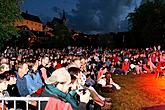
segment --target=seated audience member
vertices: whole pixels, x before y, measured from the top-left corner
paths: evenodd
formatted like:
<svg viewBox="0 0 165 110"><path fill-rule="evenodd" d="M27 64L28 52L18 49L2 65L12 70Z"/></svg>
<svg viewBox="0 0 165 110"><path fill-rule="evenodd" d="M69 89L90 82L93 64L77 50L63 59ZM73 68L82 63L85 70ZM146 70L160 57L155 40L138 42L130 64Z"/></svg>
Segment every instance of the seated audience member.
<svg viewBox="0 0 165 110"><path fill-rule="evenodd" d="M165 52L163 52L160 56L160 62L161 62L165 63Z"/></svg>
<svg viewBox="0 0 165 110"><path fill-rule="evenodd" d="M110 67L111 63L110 58L107 58L105 63L107 67Z"/></svg>
<svg viewBox="0 0 165 110"><path fill-rule="evenodd" d="M16 75L17 80L16 83L20 96L25 96L30 95L27 85L27 83L30 83L28 82L27 82L26 77L25 77L28 72L28 65L25 63L21 62L19 65L18 71Z"/></svg>
<svg viewBox="0 0 165 110"><path fill-rule="evenodd" d="M0 74L0 97L8 97L9 95L7 91L6 91L8 84L6 76L4 74ZM0 110L2 110L2 107L4 107L4 110L7 110L6 105L2 106L2 104L0 101Z"/></svg>
<svg viewBox="0 0 165 110"><path fill-rule="evenodd" d="M92 86L87 87L82 84L84 84L83 82L85 81L82 81L86 78L82 78L85 76L81 75L84 73L81 73L81 71L78 67L74 66L76 67L72 67L68 68L68 70L71 75L72 82L73 84L72 83L72 87L71 89L76 91L78 94L79 90L84 89L85 89L89 90L91 94L91 99L92 97L93 101L100 105L102 108L107 109L108 107L108 110L111 106L111 98L105 98L98 94Z"/></svg>
<svg viewBox="0 0 165 110"><path fill-rule="evenodd" d="M165 63L163 62L158 62L156 66L157 68L157 74L158 76L156 77L163 76L165 75Z"/></svg>
<svg viewBox="0 0 165 110"><path fill-rule="evenodd" d="M98 71L97 80L98 84L102 84L100 85L104 86L106 85L106 81L105 74L107 72L107 68L106 67L102 67L104 68L101 68L99 72Z"/></svg>
<svg viewBox="0 0 165 110"><path fill-rule="evenodd" d="M0 74L0 97L4 97L9 96L8 92L6 91L7 89L8 83L7 78L4 74Z"/></svg>
<svg viewBox="0 0 165 110"><path fill-rule="evenodd" d="M96 82L92 79L91 78L91 74L89 72L86 76L86 80L85 85L94 87L94 86Z"/></svg>
<svg viewBox="0 0 165 110"><path fill-rule="evenodd" d="M62 67L61 62L61 60L59 59L57 59L56 62L57 63L54 67L55 70L61 68Z"/></svg>
<svg viewBox="0 0 165 110"><path fill-rule="evenodd" d="M148 60L146 66L149 70L146 71L149 73L151 73L155 71L156 67L152 61L151 58L151 54L148 54Z"/></svg>
<svg viewBox="0 0 165 110"><path fill-rule="evenodd" d="M39 65L38 69L40 72L41 77L44 82L46 78L47 80L47 76L48 78L51 74L47 69L49 68L45 67L49 64L49 57L48 56L44 56L41 60L41 65Z"/></svg>
<svg viewBox="0 0 165 110"><path fill-rule="evenodd" d="M121 75L125 72L122 70L122 65L120 61L116 62L117 63L113 62L113 65L111 66L111 70L112 69L114 65L114 71L110 71L113 73L117 75Z"/></svg>
<svg viewBox="0 0 165 110"><path fill-rule="evenodd" d="M138 65L136 65L136 73L138 74L142 74L143 72L142 68L143 70L142 66L143 66L142 60L141 59L138 63Z"/></svg>
<svg viewBox="0 0 165 110"><path fill-rule="evenodd" d="M119 85L112 80L111 73L107 72L106 75L106 85L110 85L108 86L113 87L117 90L120 90L121 88Z"/></svg>
<svg viewBox="0 0 165 110"><path fill-rule="evenodd" d="M27 81L27 87L29 91L30 94L37 93L38 94L41 89L44 85L44 84L41 79L39 72L37 69L38 69L38 62L37 60L33 66L32 64L32 66L28 72L25 76Z"/></svg>
<svg viewBox="0 0 165 110"><path fill-rule="evenodd" d="M3 73L7 78L8 83L7 92L8 92L10 97L20 97L20 95L18 91L18 89L16 85L16 79L17 81L16 77L16 73L12 71L6 71ZM16 104L17 110L18 108L21 109L26 109L26 103L22 101L17 101ZM14 102L12 101L8 101L8 106L7 104L8 109L13 109L14 107Z"/></svg>
<svg viewBox="0 0 165 110"><path fill-rule="evenodd" d="M40 76L39 71L37 71L38 66L36 62L30 71L27 64L28 63L22 63L24 64L20 64L20 66L18 70L17 79L17 85L19 92L21 96L26 96L37 92L38 89L42 88L43 84L41 79Z"/></svg>
<svg viewBox="0 0 165 110"><path fill-rule="evenodd" d="M20 95L18 91L18 89L16 85L16 79L17 81L16 77L16 73L12 71L5 71L3 74L7 77L8 85L7 90L9 94L9 96L21 97L20 96Z"/></svg>
<svg viewBox="0 0 165 110"><path fill-rule="evenodd" d="M129 64L129 60L127 59L126 58L122 64L122 70L123 70L125 75L127 75L127 74L129 71L129 66L130 68Z"/></svg>
<svg viewBox="0 0 165 110"><path fill-rule="evenodd" d="M86 110L86 104L88 103L90 95L90 92L88 90L84 92L86 93L84 95L81 91L80 96L80 103L78 103L78 100L73 97L69 91L69 87L70 88L72 84L71 83L71 77L67 70L65 68L61 68L56 70L55 70L50 77L45 80L46 86L41 95L42 96L47 96L56 98L61 100L62 101L66 102L62 104L70 103L69 104L71 105L72 109L81 110ZM42 109L43 109L45 105L43 102L42 107L43 105ZM66 105L61 105L61 107L64 106ZM56 110L58 109L57 107ZM55 101L54 103L56 103Z"/></svg>
<svg viewBox="0 0 165 110"><path fill-rule="evenodd" d="M8 59L6 58L2 58L0 64L8 64Z"/></svg>

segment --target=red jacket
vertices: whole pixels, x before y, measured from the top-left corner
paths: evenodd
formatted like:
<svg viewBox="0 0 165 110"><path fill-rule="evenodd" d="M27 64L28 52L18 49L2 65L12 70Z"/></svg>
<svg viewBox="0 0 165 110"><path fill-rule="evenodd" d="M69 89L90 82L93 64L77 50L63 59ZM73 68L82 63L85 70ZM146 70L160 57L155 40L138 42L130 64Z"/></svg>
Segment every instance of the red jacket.
<svg viewBox="0 0 165 110"><path fill-rule="evenodd" d="M45 110L73 110L70 104L68 103L64 103L66 102L59 100L61 99L55 99L57 98L50 97L50 98L45 108Z"/></svg>
<svg viewBox="0 0 165 110"><path fill-rule="evenodd" d="M125 61L122 63L122 70L127 71L129 70L129 62Z"/></svg>

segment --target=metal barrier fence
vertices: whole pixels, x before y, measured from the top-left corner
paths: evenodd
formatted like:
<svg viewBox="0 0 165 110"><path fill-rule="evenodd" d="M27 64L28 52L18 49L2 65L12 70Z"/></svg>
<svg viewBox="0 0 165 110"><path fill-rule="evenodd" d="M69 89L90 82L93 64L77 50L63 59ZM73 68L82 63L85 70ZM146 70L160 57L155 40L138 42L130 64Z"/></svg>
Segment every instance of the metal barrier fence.
<svg viewBox="0 0 165 110"><path fill-rule="evenodd" d="M2 107L2 110L4 110L4 105L5 107L4 103L5 105L5 101L14 101L14 110L16 110L16 101L25 101L26 103L26 110L28 110L28 105L30 101L37 101L38 103L38 110L40 110L40 102L43 101L48 101L49 99L49 97L2 97L1 96L0 101L2 101L2 105L1 103Z"/></svg>

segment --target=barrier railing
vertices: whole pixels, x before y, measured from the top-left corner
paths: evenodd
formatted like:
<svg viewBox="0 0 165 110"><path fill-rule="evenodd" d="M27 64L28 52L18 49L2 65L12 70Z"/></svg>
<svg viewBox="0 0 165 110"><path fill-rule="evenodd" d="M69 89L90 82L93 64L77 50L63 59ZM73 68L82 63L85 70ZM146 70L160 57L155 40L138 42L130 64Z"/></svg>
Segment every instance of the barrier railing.
<svg viewBox="0 0 165 110"><path fill-rule="evenodd" d="M30 101L37 101L38 103L38 110L40 110L40 102L43 101L48 101L49 99L49 97L2 97L1 96L0 101L2 101L2 110L6 110L4 108L5 104L4 106L6 100L7 101L14 101L14 110L16 110L16 101L25 101L26 103L26 110L29 110L28 107L29 109L28 105Z"/></svg>

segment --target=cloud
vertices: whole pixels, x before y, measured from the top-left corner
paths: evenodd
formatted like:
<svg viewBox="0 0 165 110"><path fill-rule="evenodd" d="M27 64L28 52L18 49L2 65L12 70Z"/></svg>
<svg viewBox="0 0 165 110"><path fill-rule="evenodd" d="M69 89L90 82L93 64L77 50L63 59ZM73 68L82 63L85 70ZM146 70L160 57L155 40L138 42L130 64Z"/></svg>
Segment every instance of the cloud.
<svg viewBox="0 0 165 110"><path fill-rule="evenodd" d="M76 10L75 8L72 12L72 15L69 16L69 20L68 24L71 28L79 30L87 33L96 32L101 32L105 33L107 32L126 31L127 29L127 22L126 18L128 14L129 13L131 12L137 7L141 4L142 0L79 0L78 4L77 2Z"/></svg>
<svg viewBox="0 0 165 110"><path fill-rule="evenodd" d="M67 18L67 24L69 28L77 30L88 33L105 33L110 32L127 31L128 27L128 22L126 18L129 12L130 13L131 12L143 2L148 1L146 0L47 0L49 1L43 0L25 0L25 3L22 8L25 12L28 9L29 13L40 16L43 21L47 21L52 19L54 17L60 17L61 14L63 10L65 10Z"/></svg>

